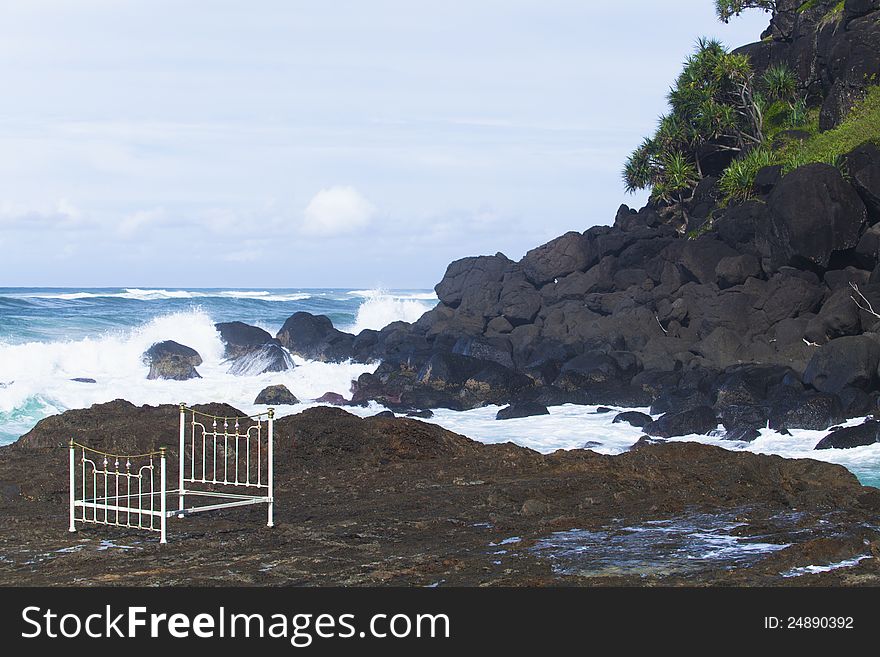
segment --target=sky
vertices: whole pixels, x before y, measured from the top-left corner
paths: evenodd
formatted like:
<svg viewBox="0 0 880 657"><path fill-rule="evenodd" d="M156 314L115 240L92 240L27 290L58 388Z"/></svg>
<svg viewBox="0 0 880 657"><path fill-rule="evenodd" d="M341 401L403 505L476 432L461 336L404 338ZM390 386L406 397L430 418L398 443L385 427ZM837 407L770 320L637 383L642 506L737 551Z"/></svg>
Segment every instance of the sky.
<svg viewBox="0 0 880 657"><path fill-rule="evenodd" d="M712 0L641 0L625 3L578 0L313 0L219 0L195 2L148 0L2 0L0 8L0 286L215 287L338 287L431 288L453 259L500 252L517 261L528 250L567 231L611 223L621 202L638 208L646 198L626 195L620 180L621 165L665 110L665 93L699 36L715 36L732 48L758 39L769 17L755 10L726 25L715 20Z"/></svg>

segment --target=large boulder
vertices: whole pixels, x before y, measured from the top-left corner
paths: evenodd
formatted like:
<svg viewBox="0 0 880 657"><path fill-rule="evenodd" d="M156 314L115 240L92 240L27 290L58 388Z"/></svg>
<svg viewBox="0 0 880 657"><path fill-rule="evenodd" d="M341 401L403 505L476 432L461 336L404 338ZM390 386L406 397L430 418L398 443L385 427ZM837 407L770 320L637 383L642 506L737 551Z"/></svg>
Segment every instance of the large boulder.
<svg viewBox="0 0 880 657"><path fill-rule="evenodd" d="M589 240L585 235L572 231L526 253L520 263L527 278L535 285L540 286L577 271L585 270L593 265L598 260L597 255L590 247Z"/></svg>
<svg viewBox="0 0 880 657"><path fill-rule="evenodd" d="M872 337L866 335L840 337L817 349L804 372L803 381L820 392L837 393L847 386L868 390L875 388L878 380L878 365L880 365L880 343Z"/></svg>
<svg viewBox="0 0 880 657"><path fill-rule="evenodd" d="M289 354L279 344L267 344L233 360L227 373L239 376L255 376L269 372L280 372L292 370L295 366Z"/></svg>
<svg viewBox="0 0 880 657"><path fill-rule="evenodd" d="M300 402L290 391L285 385L273 385L265 388L258 394L254 401L254 404L262 404L274 406L287 405L294 405Z"/></svg>
<svg viewBox="0 0 880 657"><path fill-rule="evenodd" d="M546 406L535 402L518 402L499 410L496 415L496 420L504 420L518 418L522 418L550 414Z"/></svg>
<svg viewBox="0 0 880 657"><path fill-rule="evenodd" d="M513 327L531 323L539 312L542 302L541 296L534 286L530 283L518 268L504 275L499 298L500 310L502 318Z"/></svg>
<svg viewBox="0 0 880 657"><path fill-rule="evenodd" d="M646 425L643 429L647 435L666 438L695 434L704 435L717 428L718 421L713 409L707 406L700 406L695 408L674 413L667 413L656 420Z"/></svg>
<svg viewBox="0 0 880 657"><path fill-rule="evenodd" d="M833 431L826 436L816 445L815 450L834 449L844 449L873 444L880 440L880 422L873 420L868 420L860 425L850 427L846 427Z"/></svg>
<svg viewBox="0 0 880 657"><path fill-rule="evenodd" d="M749 277L759 277L762 273L760 264L755 256L748 254L739 254L741 255L726 256L719 260L715 270L716 281L720 289L723 289L743 284Z"/></svg>
<svg viewBox="0 0 880 657"><path fill-rule="evenodd" d="M832 82L821 107L819 118L819 130L828 130L840 124L855 104L864 98L867 88L876 81L880 68L880 21L875 2L864 0L851 0L845 4L846 12L844 29L836 29L830 38L819 40L821 60L817 61L822 77Z"/></svg>
<svg viewBox="0 0 880 657"><path fill-rule="evenodd" d="M859 194L868 209L871 223L880 222L880 148L870 142L856 148L846 156L846 167L851 183Z"/></svg>
<svg viewBox="0 0 880 657"><path fill-rule="evenodd" d="M493 256L468 257L452 262L447 268L442 280L435 287L435 291L440 301L451 308L468 307L482 308L487 316L497 315L494 310L497 305L504 274L515 264L501 252Z"/></svg>
<svg viewBox="0 0 880 657"><path fill-rule="evenodd" d="M821 163L815 163L800 167L783 177L769 197L769 221L757 227L756 242L762 254L762 264L765 271L774 272L787 265L804 268L824 268L828 266L832 253L856 247L866 220L865 206L855 189L845 181L837 168Z"/></svg>
<svg viewBox="0 0 880 657"><path fill-rule="evenodd" d="M448 352L437 352L432 355L417 372L412 386L401 395L401 403L416 408L429 408L435 404L430 400L437 399L437 404L451 408L448 398L458 398L458 406L472 408L486 404L503 404L533 385L533 381L530 377L492 361L487 361ZM418 393L419 389L430 389L442 395L431 394L423 395Z"/></svg>
<svg viewBox="0 0 880 657"><path fill-rule="evenodd" d="M197 351L187 346L169 340L153 344L143 355L143 362L151 367L147 379L154 379L186 380L196 378L201 378L195 367L202 364L202 359Z"/></svg>
<svg viewBox="0 0 880 657"><path fill-rule="evenodd" d="M234 359L247 354L267 344L278 344L278 341L263 329L238 321L224 322L215 324L215 328L220 334L221 339L225 346L224 357Z"/></svg>
<svg viewBox="0 0 880 657"><path fill-rule="evenodd" d="M293 354L309 360L313 360L325 362L341 362L351 358L354 338L351 334L345 333L334 328L330 319L322 315L315 315L305 312L297 312L286 320L276 337L279 342Z"/></svg>
<svg viewBox="0 0 880 657"><path fill-rule="evenodd" d="M621 382L624 378L627 385L637 370L637 364L632 354L627 354L630 358L622 358L623 353L618 353L616 358L608 354L597 352L590 352L574 358L565 363L553 385L563 390L572 391L612 382Z"/></svg>
<svg viewBox="0 0 880 657"><path fill-rule="evenodd" d="M636 411L626 411L616 415L612 421L612 423L627 423L635 427L642 428L654 420L650 415Z"/></svg>
<svg viewBox="0 0 880 657"><path fill-rule="evenodd" d="M770 410L769 406L761 404L731 404L720 409L721 421L725 428L728 432L738 431L744 429L758 429L767 427L769 419Z"/></svg>
<svg viewBox="0 0 880 657"><path fill-rule="evenodd" d="M797 396L775 402L771 409L768 426L774 430L804 429L815 430L824 430L845 420L840 400L837 395L818 393L813 395Z"/></svg>
<svg viewBox="0 0 880 657"><path fill-rule="evenodd" d="M749 363L729 368L718 377L714 383L713 388L716 409L720 410L728 406L746 406L760 404L766 401L772 390L785 381L798 379L795 374L790 368L782 366Z"/></svg>
<svg viewBox="0 0 880 657"><path fill-rule="evenodd" d="M849 286L837 290L824 302L817 316L808 321L804 337L807 341L817 344L824 345L830 340L846 336L858 335L861 331L860 311L853 299L854 292Z"/></svg>

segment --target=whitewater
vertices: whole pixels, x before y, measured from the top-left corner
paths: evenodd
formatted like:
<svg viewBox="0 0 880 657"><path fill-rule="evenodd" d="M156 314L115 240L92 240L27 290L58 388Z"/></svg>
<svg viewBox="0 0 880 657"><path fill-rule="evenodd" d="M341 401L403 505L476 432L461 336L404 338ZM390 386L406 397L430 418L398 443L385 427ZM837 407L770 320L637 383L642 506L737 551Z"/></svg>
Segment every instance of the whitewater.
<svg viewBox="0 0 880 657"><path fill-rule="evenodd" d="M367 328L378 329L396 320L413 322L438 302L432 290L306 289L244 290L110 288L90 289L0 288L0 444L10 444L46 416L121 398L138 405L225 402L249 414L265 409L252 404L258 392L268 385L284 384L304 403L276 409L281 417L316 405L313 400L330 391L348 395L352 381L362 373L375 371L377 364L312 362L296 357L293 371L252 376L232 376L223 357L224 347L214 326L216 322L240 320L275 334L288 316L300 310L329 316L337 328L354 333ZM462 412L438 409L430 421L479 441L493 443L510 441L546 453L561 449L588 448L603 454L618 454L630 448L643 432L625 423L613 423L614 412L599 413L596 406L567 405L550 408L550 415L501 421L494 419L499 407L486 407ZM867 485L880 485L880 443L846 450L813 450L826 431L793 430L790 437L765 428L758 439L750 443L723 440L720 436L687 436L675 439L696 441L729 449L833 462L846 466ZM141 354L155 342L171 339L196 349L205 361L197 369L203 378L184 381L147 380L148 366L143 363ZM366 417L384 410L379 404L346 409Z"/></svg>

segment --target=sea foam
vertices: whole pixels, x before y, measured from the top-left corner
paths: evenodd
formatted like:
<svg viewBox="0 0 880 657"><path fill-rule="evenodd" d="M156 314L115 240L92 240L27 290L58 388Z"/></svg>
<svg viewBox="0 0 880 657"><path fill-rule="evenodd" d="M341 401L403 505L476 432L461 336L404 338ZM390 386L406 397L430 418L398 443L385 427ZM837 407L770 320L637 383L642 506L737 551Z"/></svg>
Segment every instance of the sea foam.
<svg viewBox="0 0 880 657"><path fill-rule="evenodd" d="M436 305L437 299L435 295L422 293L416 294L392 294L382 290L357 290L348 293L355 296L362 296L365 300L359 307L355 321L350 327L344 327L344 330L357 334L365 329L371 329L378 330L395 321L415 322L427 311Z"/></svg>

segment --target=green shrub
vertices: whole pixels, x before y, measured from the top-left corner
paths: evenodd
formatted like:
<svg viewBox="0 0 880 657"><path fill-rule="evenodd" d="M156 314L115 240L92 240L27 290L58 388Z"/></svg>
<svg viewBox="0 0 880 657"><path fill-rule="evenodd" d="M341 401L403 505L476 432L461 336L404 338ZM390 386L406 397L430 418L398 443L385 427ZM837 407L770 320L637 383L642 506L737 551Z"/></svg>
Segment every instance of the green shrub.
<svg viewBox="0 0 880 657"><path fill-rule="evenodd" d="M789 143L779 153L780 162L787 171L809 162L822 162L837 165L841 157L863 143L872 142L880 145L880 86L874 86L869 88L864 100L857 104L843 122L837 127L820 134L817 129L809 139L801 143Z"/></svg>
<svg viewBox="0 0 880 657"><path fill-rule="evenodd" d="M794 99L797 88L797 78L786 64L778 64L768 68L764 73L762 77L762 81L769 96L773 98L790 102Z"/></svg>
<svg viewBox="0 0 880 657"><path fill-rule="evenodd" d="M724 171L719 180L719 187L723 195L724 202L734 202L747 200L753 196L755 178L758 171L762 168L774 164L774 155L768 148L755 148L743 157L733 161Z"/></svg>

